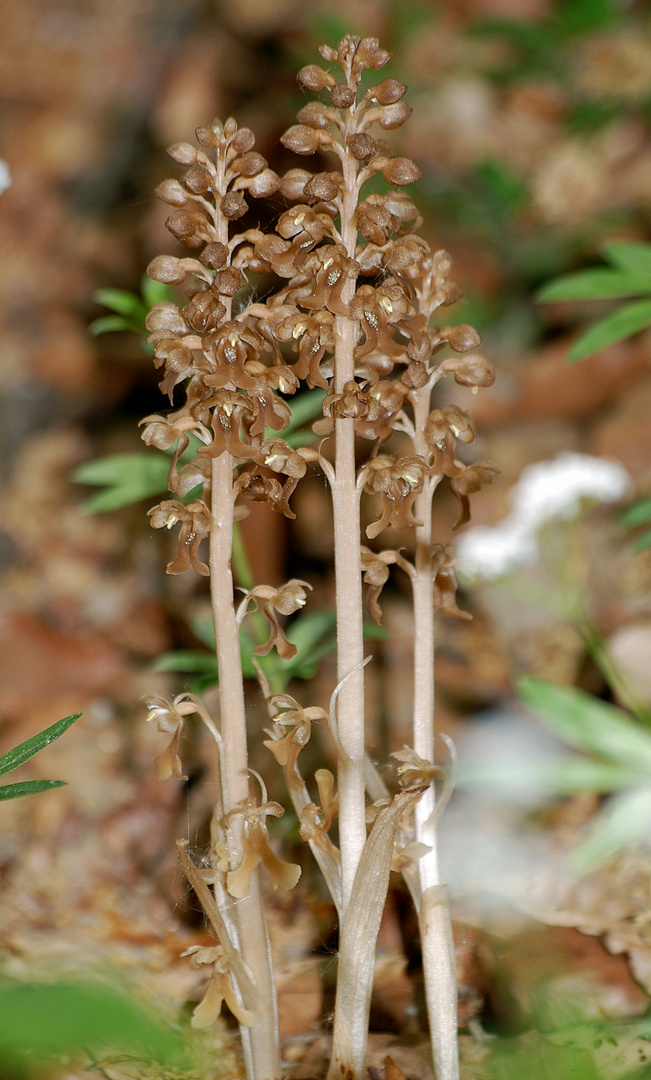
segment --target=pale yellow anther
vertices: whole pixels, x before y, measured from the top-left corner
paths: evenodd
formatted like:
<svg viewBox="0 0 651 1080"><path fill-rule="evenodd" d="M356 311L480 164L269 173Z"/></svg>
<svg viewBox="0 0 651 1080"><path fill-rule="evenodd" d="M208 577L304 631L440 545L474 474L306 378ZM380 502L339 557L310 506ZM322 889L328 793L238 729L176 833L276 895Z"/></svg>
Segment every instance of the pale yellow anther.
<svg viewBox="0 0 651 1080"><path fill-rule="evenodd" d="M177 514L171 513L167 521L165 526L168 530L172 528L180 519Z"/></svg>
<svg viewBox="0 0 651 1080"><path fill-rule="evenodd" d="M391 302L388 297L381 297L379 301L380 306L388 313L391 314L393 311L393 306Z"/></svg>
<svg viewBox="0 0 651 1080"><path fill-rule="evenodd" d="M292 338L297 339L304 334L307 328L306 324L301 323L297 323L294 327L292 331Z"/></svg>

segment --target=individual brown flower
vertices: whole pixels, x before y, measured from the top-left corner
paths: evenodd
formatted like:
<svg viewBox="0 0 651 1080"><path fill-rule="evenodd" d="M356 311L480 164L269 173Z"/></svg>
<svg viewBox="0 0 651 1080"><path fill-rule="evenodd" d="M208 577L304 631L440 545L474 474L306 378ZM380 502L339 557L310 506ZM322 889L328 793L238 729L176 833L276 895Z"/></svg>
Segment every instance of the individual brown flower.
<svg viewBox="0 0 651 1080"><path fill-rule="evenodd" d="M271 630L270 636L266 643L257 647L255 651L255 655L267 655L275 645L279 655L284 659L290 659L297 653L297 647L288 641L278 621L278 615L290 615L303 608L307 600L306 589L312 590L312 585L298 579L292 579L276 590L271 586L259 585L248 591L238 613L238 620L242 620L249 609L249 605L252 600L256 609L259 601L263 613L269 622Z"/></svg>
<svg viewBox="0 0 651 1080"><path fill-rule="evenodd" d="M457 463L454 457L455 443L457 439L466 444L474 440L476 433L473 421L467 413L456 406L450 405L444 408L431 411L425 424L424 435L432 454L432 466L433 472L451 477L458 476L463 470L463 465Z"/></svg>
<svg viewBox="0 0 651 1080"><path fill-rule="evenodd" d="M280 710L273 718L274 730L267 732L272 737L263 743L273 754L280 766L288 769L290 776L297 776L296 764L299 751L308 743L311 733L311 723L316 720L328 720L328 715L323 709L315 706L304 708L289 694L275 695L270 702L274 709ZM289 727L288 731L281 733L282 727Z"/></svg>
<svg viewBox="0 0 651 1080"><path fill-rule="evenodd" d="M140 436L146 445L153 445L162 450L167 450L176 443L176 448L170 463L167 482L170 490L176 492L178 488L178 474L177 465L180 457L189 445L189 432L193 433L203 442L207 444L212 440L210 434L202 424L188 414L178 414L174 416L165 417L154 413L140 421L140 425L146 425Z"/></svg>
<svg viewBox="0 0 651 1080"><path fill-rule="evenodd" d="M287 476L282 493L283 499L289 510L288 501L295 489L300 479L306 474L308 462L314 462L320 460L317 452L308 447L293 448L281 438L273 438L264 441L255 452L255 459L259 465L267 468L276 473ZM292 513L285 515L295 517Z"/></svg>
<svg viewBox="0 0 651 1080"><path fill-rule="evenodd" d="M315 771L315 776L320 802L320 807L311 801L301 812L299 834L303 840L314 843L337 860L340 853L327 835L338 813L338 800L334 790L334 776L328 769L320 769Z"/></svg>
<svg viewBox="0 0 651 1080"><path fill-rule="evenodd" d="M499 473L499 468L492 463L479 461L464 468L462 472L450 481L450 488L460 501L461 515L459 519L452 527L455 531L470 520L470 511L468 495L479 490L483 486L489 484Z"/></svg>
<svg viewBox="0 0 651 1080"><path fill-rule="evenodd" d="M167 565L167 573L175 575L184 572L192 567L198 573L207 577L210 572L208 566L198 559L198 550L201 540L209 535L211 528L211 514L207 505L201 500L194 501L186 506L177 500L165 500L149 511L152 527L170 529L180 522L181 528L179 536L177 557Z"/></svg>
<svg viewBox="0 0 651 1080"><path fill-rule="evenodd" d="M256 415L251 424L246 423L251 439L264 435L265 429L280 430L289 426L291 419L291 412L287 403L275 395L274 390L279 390L283 393L294 394L299 387L299 381L293 370L285 364L268 366L258 361L250 361L246 366L246 371L252 382L247 391L248 400L255 403Z"/></svg>
<svg viewBox="0 0 651 1080"><path fill-rule="evenodd" d="M182 953L181 957L190 957L190 965L196 969L200 969L205 966L211 968L210 979L202 1001L194 1009L191 1026L200 1030L210 1027L218 1019L224 1001L237 1021L244 1026L252 1026L255 1021L255 1016L238 1002L230 976L230 965L221 945L211 946L191 946Z"/></svg>
<svg viewBox="0 0 651 1080"><path fill-rule="evenodd" d="M328 390L328 384L320 369L320 365L326 353L333 353L335 347L334 324L334 315L329 311L316 311L309 314L295 310L276 325L275 332L279 341L291 341L295 349L298 348L299 358L293 366L293 371L298 379L306 381L309 388L320 387Z"/></svg>
<svg viewBox="0 0 651 1080"><path fill-rule="evenodd" d="M256 467L253 471L243 470L238 477L234 485L235 492L251 502L267 502L274 511L278 512L293 520L296 515L291 511L288 501L289 496L284 487L275 477L270 477L260 472Z"/></svg>
<svg viewBox="0 0 651 1080"><path fill-rule="evenodd" d="M374 439L378 440L373 452L376 453L393 432L394 422L403 408L405 398L410 389L401 381L380 380L368 388L369 408L366 416L356 421L355 429L358 434L367 439Z"/></svg>
<svg viewBox="0 0 651 1080"><path fill-rule="evenodd" d="M370 285L363 285L358 288L350 304L350 316L359 319L365 336L365 342L355 348L355 357L358 361L376 350L393 359L403 356L406 350L406 342L397 342L392 335L396 324L414 312L403 290L394 280L385 282L377 288Z"/></svg>
<svg viewBox="0 0 651 1080"><path fill-rule="evenodd" d="M249 458L256 447L248 440L248 431L258 412L256 406L239 392L220 388L206 403L206 411L210 410L210 420L214 436L211 445L199 449L199 455L215 458L226 452L237 458ZM246 436L242 440L241 435Z"/></svg>
<svg viewBox="0 0 651 1080"><path fill-rule="evenodd" d="M453 372L455 381L459 385L471 387L476 394L479 387L487 387L492 386L495 380L495 372L492 364L481 355L475 354L474 355L455 358L448 358L441 363L440 371Z"/></svg>
<svg viewBox="0 0 651 1080"><path fill-rule="evenodd" d="M256 331L242 322L235 320L230 320L207 336L204 342L204 348L214 359L216 367L214 371L206 375L204 380L207 386L218 388L229 387L250 390L255 384L255 379L246 371L245 364L250 361L258 360L265 346L265 341Z"/></svg>
<svg viewBox="0 0 651 1080"><path fill-rule="evenodd" d="M397 564L410 575L413 571L413 567L409 561L403 557L400 551L388 549L377 553L362 545L361 550L361 562L364 584L368 586L367 595L367 602L370 614L375 622L379 625L381 624L382 612L378 600L383 587L389 576L389 566Z"/></svg>
<svg viewBox="0 0 651 1080"><path fill-rule="evenodd" d="M382 516L365 530L367 535L371 540L390 525L396 529L400 529L421 524L413 516L412 511L413 503L418 493L422 490L425 478L431 471L426 461L418 455L410 455L396 459L390 456L381 455L367 463L360 471L360 481L364 483L364 491L381 496Z"/></svg>
<svg viewBox="0 0 651 1080"><path fill-rule="evenodd" d="M453 558L446 548L440 545L433 549L433 601L435 610L441 610L444 614L466 620L472 620L472 615L458 607L456 601L457 582L453 567Z"/></svg>
<svg viewBox="0 0 651 1080"><path fill-rule="evenodd" d="M227 816L227 821L236 816L241 816L243 820L243 839L244 855L238 868L227 873L226 884L229 893L236 899L243 899L248 893L252 874L261 862L270 873L274 889L289 890L295 886L301 874L301 869L298 865L281 860L272 849L266 822L267 816L282 817L285 811L283 807L276 802L264 801L259 807L253 797L248 797L237 805Z"/></svg>
<svg viewBox="0 0 651 1080"><path fill-rule="evenodd" d="M193 695L184 693L176 696L173 700L157 695L150 695L143 699L148 710L147 722L156 721L159 732L173 736L168 745L161 755L155 758L159 780L164 780L172 776L181 780L187 780L187 776L183 774L179 751L186 716L197 713L200 707Z"/></svg>
<svg viewBox="0 0 651 1080"><path fill-rule="evenodd" d="M399 751L393 752L389 755L401 763L397 768L398 782L401 788L408 790L422 788L427 786L437 779L445 777L446 773L442 767L435 765L419 756L413 748L406 745Z"/></svg>
<svg viewBox="0 0 651 1080"><path fill-rule="evenodd" d="M342 299L342 292L348 280L357 278L359 271L359 264L348 256L344 247L337 244L324 246L311 253L305 261L303 270L314 274L314 283L309 285L299 297L301 305L309 310L319 311L324 308L336 315L349 315L349 309Z"/></svg>

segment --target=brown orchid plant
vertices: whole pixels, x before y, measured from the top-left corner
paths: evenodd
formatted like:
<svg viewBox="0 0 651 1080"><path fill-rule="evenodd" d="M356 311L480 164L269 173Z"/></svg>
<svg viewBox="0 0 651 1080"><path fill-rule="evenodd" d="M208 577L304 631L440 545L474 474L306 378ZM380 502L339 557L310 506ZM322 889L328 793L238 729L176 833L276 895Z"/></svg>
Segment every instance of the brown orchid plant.
<svg viewBox="0 0 651 1080"><path fill-rule="evenodd" d="M162 182L156 194L173 208L166 225L192 254L157 256L147 270L156 281L187 288L185 306L164 300L153 307L146 323L173 412L144 419L143 440L173 453L169 473L170 497L150 512L154 528L179 528L178 550L166 569L173 575L191 569L210 578L219 678L219 723L193 695L150 699L150 716L172 740L158 760L160 777L183 777L180 750L182 730L191 715L205 723L220 749L220 788L206 863L199 869L180 843L180 865L200 900L217 939L215 947L189 949L192 964L207 967L207 993L194 1014L195 1027L213 1023L224 1000L240 1023L248 1080L277 1080L282 1074L275 989L264 905L264 869L275 888L293 889L302 871L273 851L266 820L284 813L249 766L239 632L242 621L254 610L269 623L269 639L256 652L293 656L282 622L307 604L310 585L300 580L252 587L236 605L231 563L234 522L246 515L247 501L266 502L271 510L293 519L290 498L307 470L320 469L331 491L334 525L338 677L328 711L271 692L262 670L258 671L272 724L265 744L283 771L300 830L327 882L340 921L338 976L329 1079L361 1080L366 1074L366 1045L376 941L392 868L403 872L418 912L434 1066L437 1080L458 1078L455 959L448 900L437 862L436 821L450 786L443 769L434 764L434 616L437 609L459 617L452 558L432 537L432 497L445 478L460 505L458 526L468 521L468 496L496 474L491 463L464 464L455 457L456 442L470 443L476 435L471 417L455 405L432 408L433 389L447 375L473 391L493 383L493 368L476 350L481 339L470 325L433 325L433 313L461 298L449 255L416 235L422 219L404 188L420 178L418 168L370 131L398 128L410 115L403 84L392 78L361 83L365 72L382 69L391 57L376 40L348 35L335 47L318 48L325 66L310 64L298 73L300 86L320 96L304 106L281 141L287 149L305 157L317 154L328 168L314 173L297 166L280 178L254 148L254 135L231 119L196 131L199 148L181 142L168 151L185 175ZM413 743L398 753L393 795L365 753L363 587L372 618L380 621L379 595L394 565L408 576L414 597ZM287 398L304 388L325 391L315 444L295 449L282 438L291 416ZM336 774L324 767L306 784L298 764L315 720L328 725L336 751ZM411 534L413 556L362 544L360 504L367 494L378 511L364 538L373 541L389 527ZM274 228L238 227L253 201L273 196L282 209ZM379 173L389 190L363 196L364 185ZM199 441L195 459L180 464L192 435ZM442 794L437 798L434 781L443 778ZM336 820L338 844L329 835Z"/></svg>

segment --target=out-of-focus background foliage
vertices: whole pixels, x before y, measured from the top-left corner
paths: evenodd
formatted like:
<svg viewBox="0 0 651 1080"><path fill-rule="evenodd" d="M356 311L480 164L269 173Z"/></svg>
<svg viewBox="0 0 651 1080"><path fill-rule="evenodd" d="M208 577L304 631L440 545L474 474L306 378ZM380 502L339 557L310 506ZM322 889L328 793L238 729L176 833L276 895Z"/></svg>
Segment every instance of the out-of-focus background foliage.
<svg viewBox="0 0 651 1080"><path fill-rule="evenodd" d="M508 491L525 466L568 449L617 459L627 468L637 496L651 495L651 335L646 331L570 366L566 355L582 327L611 309L611 302L538 304L534 292L550 278L599 263L606 243L651 240L651 17L646 3L613 0L133 0L28 0L5 7L0 55L0 155L9 170L0 204L0 752L67 714L84 710L84 718L28 777L62 775L71 787L2 808L0 870L5 881L3 946L13 975L44 959L87 953L124 960L177 1000L200 991L179 952L201 936L173 865L173 839L186 834L199 846L209 807L205 786L158 785L151 762L160 738L142 725L138 701L144 691L183 689L185 684L150 672L151 661L170 648L198 648L190 621L205 612L204 586L190 575L165 579L165 538L151 535L144 503L109 516L86 516L78 509L86 493L69 479L75 466L104 454L139 450L137 420L164 407L151 360L133 333L90 337L86 327L103 312L92 299L98 287L138 290L145 265L156 254L177 249L152 190L175 171L164 150L219 114L254 128L260 149L279 172L295 163L277 141L306 98L294 78L322 40L333 44L346 32L377 36L395 56L387 73L407 83L414 117L392 137L399 152L415 159L424 177L410 193L422 209L428 242L451 251L466 298L452 317L476 325L499 375L493 389L455 398L478 422L477 454L500 465L501 478L474 498L473 521L493 525L508 511ZM527 671L610 699L614 694L566 613L493 586L463 596L474 622L440 621L438 713L443 730L472 741L476 716L503 711L514 675ZM612 511L594 513L584 526L576 570L591 622L647 701L651 698L651 551L634 553L635 532ZM328 511L323 483L313 478L296 491L292 533L279 515L255 516L243 527L256 580L276 584L297 572L315 582L317 601L328 598ZM378 643L376 673L369 672L373 748L380 755L408 740L410 621L406 596L397 585L384 606L392 643ZM637 1015L648 1001L623 958L580 945L569 929L558 946L574 977L616 988L613 1016ZM511 941L508 994L467 975L477 999L492 995L492 1022L523 1031L534 1012L533 994ZM637 975L649 969L643 930L630 943L623 931L639 913L622 901L606 926L598 886L564 923L620 936L612 951L640 950ZM297 973L288 962L285 1033L306 1031L318 1019L321 990L310 961ZM309 946L329 924L317 886L310 907L279 903L278 930ZM595 810L597 797L589 792L552 809L535 827L571 837ZM210 780L210 748L199 736L188 744L186 769L194 780ZM635 877L641 912L651 903L648 862L641 861L614 889L622 897ZM530 906L542 921L558 922L554 877ZM391 986L399 932L389 920L384 942ZM448 541L452 511L443 504L440 540ZM402 999L384 1005L393 1018L407 1007ZM328 669L318 695L332 688Z"/></svg>

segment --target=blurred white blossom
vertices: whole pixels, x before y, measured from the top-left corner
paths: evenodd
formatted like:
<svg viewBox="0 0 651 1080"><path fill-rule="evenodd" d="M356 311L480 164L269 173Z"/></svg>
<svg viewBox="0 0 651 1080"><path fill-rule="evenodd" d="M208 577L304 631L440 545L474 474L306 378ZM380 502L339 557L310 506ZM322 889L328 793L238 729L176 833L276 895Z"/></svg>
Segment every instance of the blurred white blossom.
<svg viewBox="0 0 651 1080"><path fill-rule="evenodd" d="M8 164L2 159L0 159L0 195L11 186L12 180Z"/></svg>
<svg viewBox="0 0 651 1080"><path fill-rule="evenodd" d="M632 492L632 482L624 467L617 462L572 452L563 452L552 461L539 462L525 468L510 494L511 513L496 527L479 526L471 529L461 536L457 544L456 568L468 577L497 578L516 569L535 562L539 555L537 532L546 523L555 519L569 520L579 515L585 503L615 502Z"/></svg>

